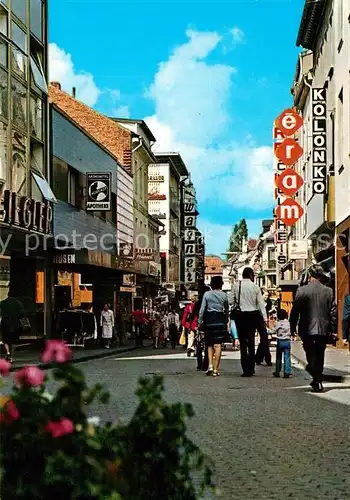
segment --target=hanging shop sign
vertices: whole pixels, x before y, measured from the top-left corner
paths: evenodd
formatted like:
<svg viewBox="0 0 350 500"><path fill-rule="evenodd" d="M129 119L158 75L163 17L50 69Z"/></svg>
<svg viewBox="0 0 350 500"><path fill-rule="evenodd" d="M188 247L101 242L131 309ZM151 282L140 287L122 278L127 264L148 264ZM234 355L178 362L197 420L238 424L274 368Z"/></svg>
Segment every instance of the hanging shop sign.
<svg viewBox="0 0 350 500"><path fill-rule="evenodd" d="M297 131L302 127L303 123L303 119L294 109L290 108L283 111L275 121L276 126L274 128L274 134L280 134L285 137L289 137L294 136ZM273 138L278 139L278 135Z"/></svg>
<svg viewBox="0 0 350 500"><path fill-rule="evenodd" d="M119 254L122 258L127 259L132 259L134 258L133 247L133 243L127 242L120 242L119 245Z"/></svg>
<svg viewBox="0 0 350 500"><path fill-rule="evenodd" d="M288 251L289 259L292 260L306 260L308 257L308 241L306 240L290 240L288 246Z"/></svg>
<svg viewBox="0 0 350 500"><path fill-rule="evenodd" d="M283 194L288 197L293 197L299 190L303 186L304 182L303 178L292 168L287 168L289 169L284 170L281 174L276 177L276 186L279 191Z"/></svg>
<svg viewBox="0 0 350 500"><path fill-rule="evenodd" d="M151 248L136 248L135 251L135 259L139 261L150 261L154 260L154 250Z"/></svg>
<svg viewBox="0 0 350 500"><path fill-rule="evenodd" d="M196 207L195 203L187 202L185 202L184 205L184 213L187 215L194 215L196 212Z"/></svg>
<svg viewBox="0 0 350 500"><path fill-rule="evenodd" d="M194 228L196 227L196 217L193 215L185 215L184 219L184 223L185 229Z"/></svg>
<svg viewBox="0 0 350 500"><path fill-rule="evenodd" d="M300 204L295 200L291 198L287 198L285 201L276 207L275 213L278 219L283 222L287 226L291 226L295 224L303 215L304 211Z"/></svg>
<svg viewBox="0 0 350 500"><path fill-rule="evenodd" d="M15 193L5 189L3 200L3 210L2 223L18 227L29 231L41 233L47 235L52 235L52 220L53 216L52 211L52 206L50 202L46 200L45 202L37 201L24 196L19 196Z"/></svg>
<svg viewBox="0 0 350 500"><path fill-rule="evenodd" d="M112 176L110 172L106 173L90 173L90 172L86 174L87 178L87 200L86 211L111 211L111 198Z"/></svg>
<svg viewBox="0 0 350 500"><path fill-rule="evenodd" d="M196 278L197 260L195 257L185 257L185 280L186 284L193 284L196 282Z"/></svg>
<svg viewBox="0 0 350 500"><path fill-rule="evenodd" d="M294 138L287 138L278 145L275 150L275 155L280 162L287 166L291 166L295 164L303 154L303 149Z"/></svg>
<svg viewBox="0 0 350 500"><path fill-rule="evenodd" d="M312 190L313 194L325 194L327 190L327 138L326 134L327 130L327 117L326 94L326 89L322 88L314 88L312 91L312 134L313 144L312 153L313 175Z"/></svg>

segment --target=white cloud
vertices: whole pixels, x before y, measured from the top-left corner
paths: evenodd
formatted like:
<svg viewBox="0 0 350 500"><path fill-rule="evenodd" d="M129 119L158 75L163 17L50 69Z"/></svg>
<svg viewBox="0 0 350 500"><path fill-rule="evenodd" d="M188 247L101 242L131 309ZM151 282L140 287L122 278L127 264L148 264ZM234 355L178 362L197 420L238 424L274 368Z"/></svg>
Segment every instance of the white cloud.
<svg viewBox="0 0 350 500"><path fill-rule="evenodd" d="M238 27L234 27L231 31L231 34L234 42L237 43L243 42L245 38L243 31L239 28Z"/></svg>
<svg viewBox="0 0 350 500"><path fill-rule="evenodd" d="M235 208L258 210L269 208L273 202L272 148L256 145L251 137L247 137L244 145L221 140L230 125L230 116L229 111L231 83L236 71L234 67L222 64L210 64L206 59L223 41L223 37L214 32L197 32L190 30L187 33L188 41L174 50L167 61L160 64L153 83L147 93L155 105L155 114L146 119L157 140L156 150L161 151L179 151L190 170L197 189L199 202L203 203L209 200L220 199Z"/></svg>
<svg viewBox="0 0 350 500"><path fill-rule="evenodd" d="M120 118L130 118L130 111L128 106L124 105L125 106L120 106L112 111L112 116Z"/></svg>
<svg viewBox="0 0 350 500"><path fill-rule="evenodd" d="M101 90L97 86L92 75L90 73L80 72L76 72L71 55L59 47L54 42L49 45L49 73L50 81L56 81L60 83L62 87L66 92L71 93L74 86L77 92L77 98L90 106L94 106L97 102L101 94Z"/></svg>

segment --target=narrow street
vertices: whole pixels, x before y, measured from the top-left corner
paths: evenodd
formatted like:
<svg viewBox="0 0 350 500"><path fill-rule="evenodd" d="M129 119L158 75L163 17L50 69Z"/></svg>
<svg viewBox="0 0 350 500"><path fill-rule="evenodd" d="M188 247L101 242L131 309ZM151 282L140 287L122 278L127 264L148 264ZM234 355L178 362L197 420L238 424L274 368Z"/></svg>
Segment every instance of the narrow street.
<svg viewBox="0 0 350 500"><path fill-rule="evenodd" d="M94 407L92 413L105 421L117 418L129 419L137 404L134 392L139 376L158 374L164 375L167 401L172 402L191 402L195 411L195 416L189 424L189 435L215 462L215 479L222 499L271 499L292 498L296 500L315 499L345 500L348 496L350 486L349 473L349 423L350 383L334 384L325 384L325 394L316 395L309 392L309 375L294 366L295 377L289 380L272 378L272 369L262 366L257 368L256 376L251 379L241 378L239 354L228 351L224 353L221 378L206 377L202 372L197 372L195 360L187 358L179 348L173 353L169 350L157 350L147 349L80 364L90 383L103 382L111 393L111 401L107 407Z"/></svg>

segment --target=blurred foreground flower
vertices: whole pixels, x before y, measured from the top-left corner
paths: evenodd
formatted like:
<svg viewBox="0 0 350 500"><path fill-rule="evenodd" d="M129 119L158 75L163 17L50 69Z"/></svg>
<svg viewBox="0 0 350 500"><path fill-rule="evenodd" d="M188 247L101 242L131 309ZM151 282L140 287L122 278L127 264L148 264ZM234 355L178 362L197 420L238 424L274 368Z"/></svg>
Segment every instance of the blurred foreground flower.
<svg viewBox="0 0 350 500"><path fill-rule="evenodd" d="M3 376L8 376L12 365L7 361L3 359L0 359L0 375Z"/></svg>
<svg viewBox="0 0 350 500"><path fill-rule="evenodd" d="M45 377L45 373L40 369L36 366L28 366L16 372L14 378L15 382L18 387L24 386L35 387L40 386L44 383Z"/></svg>
<svg viewBox="0 0 350 500"><path fill-rule="evenodd" d="M45 363L53 362L60 363L65 363L72 360L72 350L65 343L58 340L51 340L47 342L46 347L42 355L42 362Z"/></svg>
<svg viewBox="0 0 350 500"><path fill-rule="evenodd" d="M17 407L14 402L10 399L9 399L2 410L2 412L0 415L0 422L2 423L9 424L19 419L20 418L20 414Z"/></svg>
<svg viewBox="0 0 350 500"><path fill-rule="evenodd" d="M48 423L46 427L46 431L50 433L53 438L56 438L61 437L68 434L72 434L74 430L74 426L71 420L66 418L61 418L60 420L55 422L53 421Z"/></svg>

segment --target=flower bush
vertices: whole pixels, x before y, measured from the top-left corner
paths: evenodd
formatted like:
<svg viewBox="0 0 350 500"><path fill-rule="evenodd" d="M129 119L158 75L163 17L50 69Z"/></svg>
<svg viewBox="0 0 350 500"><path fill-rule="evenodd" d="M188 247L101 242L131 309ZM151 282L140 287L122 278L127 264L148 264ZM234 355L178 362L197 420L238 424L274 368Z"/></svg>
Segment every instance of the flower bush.
<svg viewBox="0 0 350 500"><path fill-rule="evenodd" d="M198 499L206 488L213 488L210 467L200 450L186 435L186 419L193 416L192 408L188 405L179 404L169 405L163 399L163 383L160 377L140 380L136 394L139 400L138 407L128 424L112 423L100 425L98 417L88 418L89 405L95 401L107 404L110 395L99 384L89 389L81 370L71 363L72 353L67 346L57 341L49 341L43 354L43 362L53 362L52 379L59 383L55 394L48 393L45 386L49 378L39 367L29 366L15 373L13 390L10 396L1 398L2 409L0 414L1 464L1 500L131 500L142 499L155 500ZM9 362L0 360L0 375L7 376L10 370Z"/></svg>

